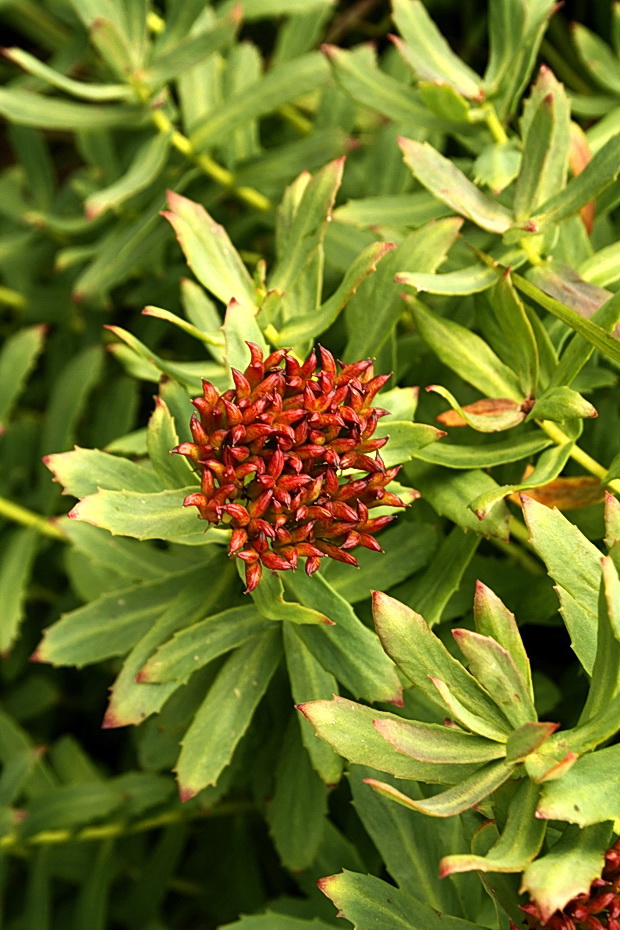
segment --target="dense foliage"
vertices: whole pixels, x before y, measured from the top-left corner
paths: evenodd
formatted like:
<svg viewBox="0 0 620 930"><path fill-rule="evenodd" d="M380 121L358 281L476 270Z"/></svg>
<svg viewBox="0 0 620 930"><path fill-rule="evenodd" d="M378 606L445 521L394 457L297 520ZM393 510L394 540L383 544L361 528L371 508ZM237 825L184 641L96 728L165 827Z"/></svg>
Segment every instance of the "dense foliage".
<svg viewBox="0 0 620 930"><path fill-rule="evenodd" d="M14 0L0 4L4 47L0 107L7 147L0 175L0 675L0 926L13 930L176 930L228 926L246 930L456 930L529 928L617 930L620 925L620 503L619 322L620 4L591 3L577 26L549 0L334 2L330 0L165 0Z"/></svg>

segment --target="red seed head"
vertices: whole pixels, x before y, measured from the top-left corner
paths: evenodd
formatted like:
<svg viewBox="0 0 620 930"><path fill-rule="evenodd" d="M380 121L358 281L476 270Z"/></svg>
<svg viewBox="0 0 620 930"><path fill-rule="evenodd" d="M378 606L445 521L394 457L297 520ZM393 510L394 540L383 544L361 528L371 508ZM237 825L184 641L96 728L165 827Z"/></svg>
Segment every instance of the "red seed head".
<svg viewBox="0 0 620 930"><path fill-rule="evenodd" d="M320 347L320 364L314 351L303 364L279 348L264 359L260 347L249 342L250 362L244 372L232 370L234 387L220 394L210 382L203 382L203 395L193 401L198 414L190 422L193 442L180 444L174 451L185 456L201 472L201 492L189 495L183 504L197 507L200 517L210 523L233 524L229 553L245 562L247 593L257 588L264 567L274 572L295 569L300 558L305 558L308 576L318 569L322 558L328 557L352 565L358 565L350 550L358 546L381 551L374 537L393 517L370 519L368 509L378 505L404 506L398 497L385 489L399 469L386 469L377 451L388 440L372 438L379 418L387 411L372 407L372 400L389 376L374 376L370 359L342 366L327 349ZM358 474L345 481L337 474L344 469L357 469Z"/></svg>

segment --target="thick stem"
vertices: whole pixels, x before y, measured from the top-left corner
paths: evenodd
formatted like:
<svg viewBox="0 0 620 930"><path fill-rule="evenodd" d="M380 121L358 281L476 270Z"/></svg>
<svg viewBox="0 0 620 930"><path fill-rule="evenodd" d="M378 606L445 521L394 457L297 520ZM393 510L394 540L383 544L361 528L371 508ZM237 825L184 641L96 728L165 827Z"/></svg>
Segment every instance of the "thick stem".
<svg viewBox="0 0 620 930"><path fill-rule="evenodd" d="M607 480L608 471L598 462L578 446L574 445L570 453L570 457L579 464L587 471L598 478L616 493L620 493L620 479L615 479ZM561 445L570 441L570 437L565 434L563 430L554 423L550 421L542 420L537 420L538 424L556 444Z"/></svg>
<svg viewBox="0 0 620 930"><path fill-rule="evenodd" d="M66 542L66 538L56 526L56 525L46 518L23 507L5 498L0 497L0 516L29 528L35 529L39 534Z"/></svg>
<svg viewBox="0 0 620 930"><path fill-rule="evenodd" d="M182 154L201 168L204 173L223 187L229 190L250 206L262 212L267 212L272 209L271 201L257 190L246 186L236 186L234 176L230 171L220 165L205 153L197 153L194 148L190 139L178 131L168 116L160 108L151 108L150 113L154 124L160 133L170 135L172 145ZM145 103L147 103L143 89L137 88L138 94Z"/></svg>

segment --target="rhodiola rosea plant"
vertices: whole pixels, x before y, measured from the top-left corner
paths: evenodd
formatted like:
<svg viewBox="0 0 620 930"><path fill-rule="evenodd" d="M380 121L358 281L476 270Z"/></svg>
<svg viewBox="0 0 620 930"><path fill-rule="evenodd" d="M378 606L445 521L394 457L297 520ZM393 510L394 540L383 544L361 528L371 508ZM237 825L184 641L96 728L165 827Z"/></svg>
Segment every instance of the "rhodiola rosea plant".
<svg viewBox="0 0 620 930"><path fill-rule="evenodd" d="M1 879L9 928L233 926L250 930L454 928L618 929L618 536L618 259L617 8L593 4L590 21L568 32L565 12L532 0L442 7L406 0L370 9L318 0L229 3L49 1L35 11L21 1L1 9L8 27L0 102L14 159L0 174L5 230L0 240L3 347L0 353L1 650L6 691L0 714Z"/></svg>

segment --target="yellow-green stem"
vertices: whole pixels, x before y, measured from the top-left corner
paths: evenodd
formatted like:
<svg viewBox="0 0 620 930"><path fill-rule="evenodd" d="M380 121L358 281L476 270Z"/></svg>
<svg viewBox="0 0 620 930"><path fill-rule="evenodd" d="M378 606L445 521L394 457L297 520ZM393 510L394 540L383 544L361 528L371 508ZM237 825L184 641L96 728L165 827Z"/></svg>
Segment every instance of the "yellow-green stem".
<svg viewBox="0 0 620 930"><path fill-rule="evenodd" d="M161 134L170 134L171 143L177 150L200 167L206 174L223 187L229 190L250 206L262 212L268 212L272 207L271 201L257 190L246 186L236 186L234 176L230 171L217 163L208 154L196 152L190 139L178 131L168 116L162 109L155 107L150 110L153 123ZM142 100L146 103L144 90L138 86L137 91Z"/></svg>
<svg viewBox="0 0 620 930"><path fill-rule="evenodd" d="M587 471L598 478L616 493L620 493L620 479L615 479L607 480L607 470L598 462L578 446L574 445L570 453L570 457L579 464ZM537 423L547 434L551 439L559 445L569 442L570 439L558 425L550 421L538 420Z"/></svg>
<svg viewBox="0 0 620 930"><path fill-rule="evenodd" d="M46 518L15 503L5 498L0 497L0 516L27 527L35 530L42 535L52 538L61 540L67 542L66 538L56 526L56 525Z"/></svg>
<svg viewBox="0 0 620 930"><path fill-rule="evenodd" d="M485 122L495 142L499 144L504 144L508 142L508 137L504 127L497 115L495 109L491 103L486 108Z"/></svg>
<svg viewBox="0 0 620 930"><path fill-rule="evenodd" d="M543 260L541 256L534 246L530 238L525 236L519 240L519 245L526 254L531 264L535 265L539 265L543 264Z"/></svg>
<svg viewBox="0 0 620 930"><path fill-rule="evenodd" d="M78 831L67 829L46 830L22 840L17 834L8 834L0 838L0 850L29 845L56 845L72 842L81 842L98 841L144 832L197 818L211 818L246 813L255 809L251 802L237 801L222 803L212 809L198 809L188 815L184 810L176 809L129 824L122 822L116 822L86 827Z"/></svg>

